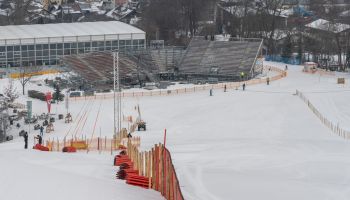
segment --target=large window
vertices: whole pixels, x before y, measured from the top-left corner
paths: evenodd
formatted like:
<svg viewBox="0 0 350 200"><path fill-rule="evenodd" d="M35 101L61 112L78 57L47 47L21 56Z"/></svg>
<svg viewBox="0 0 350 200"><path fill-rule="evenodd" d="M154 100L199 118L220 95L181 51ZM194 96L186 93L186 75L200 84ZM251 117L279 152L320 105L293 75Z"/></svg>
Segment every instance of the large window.
<svg viewBox="0 0 350 200"><path fill-rule="evenodd" d="M11 66L20 66L21 61L24 66L30 65L54 65L58 64L59 60L62 56L67 55L81 54L88 53L92 51L105 51L116 50L123 51L144 48L145 40L141 39L142 40L108 40L104 41L70 42L59 43L41 44L30 44L18 45L0 46L0 67L6 67L7 64Z"/></svg>

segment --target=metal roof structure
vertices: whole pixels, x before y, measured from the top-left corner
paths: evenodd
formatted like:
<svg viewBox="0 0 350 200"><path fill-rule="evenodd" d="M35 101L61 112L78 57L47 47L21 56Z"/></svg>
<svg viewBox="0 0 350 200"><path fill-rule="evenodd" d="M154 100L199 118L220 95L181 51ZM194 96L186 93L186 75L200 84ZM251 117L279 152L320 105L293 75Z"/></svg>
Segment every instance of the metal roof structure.
<svg viewBox="0 0 350 200"><path fill-rule="evenodd" d="M310 23L305 25L307 27L324 31L336 33L339 33L347 30L350 29L350 25L346 24L336 23L332 23L326 20L322 19L318 19Z"/></svg>
<svg viewBox="0 0 350 200"><path fill-rule="evenodd" d="M25 25L20 25L0 26L0 45L5 44L17 44L40 43L50 43L50 37L52 42L64 42L79 41L102 40L137 39L145 39L145 32L135 27L125 23L117 21L103 21L101 22L92 22L70 23L45 24ZM32 42L34 38L36 41Z"/></svg>

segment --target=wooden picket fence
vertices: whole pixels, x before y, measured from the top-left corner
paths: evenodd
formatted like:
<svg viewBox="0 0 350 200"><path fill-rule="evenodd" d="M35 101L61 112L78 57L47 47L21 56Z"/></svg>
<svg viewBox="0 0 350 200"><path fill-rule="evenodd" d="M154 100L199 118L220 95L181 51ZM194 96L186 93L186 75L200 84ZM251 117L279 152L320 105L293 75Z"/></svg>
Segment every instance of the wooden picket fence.
<svg viewBox="0 0 350 200"><path fill-rule="evenodd" d="M222 89L226 86L227 89L238 89L244 82L247 86L249 85L253 85L257 84L266 83L266 79L252 79L247 81L235 82L230 82L214 84L198 85L192 87L177 89L171 89L144 91L132 92L126 91L119 94L122 97L133 97L154 96L166 96L183 94L199 92L212 89ZM264 70L268 70L272 72L276 72L277 75L270 77L270 82L275 81L287 76L287 72L286 71L273 66L264 66ZM81 100L106 99L112 99L114 96L112 92L108 94L88 96L76 97L70 97L70 100L77 101Z"/></svg>
<svg viewBox="0 0 350 200"><path fill-rule="evenodd" d="M319 119L323 124L327 127L335 134L346 139L350 139L350 131L344 129L338 126L340 125L334 123L330 120L325 117L310 101L303 93L297 90L296 91L296 95L302 99L304 103L306 103L309 108Z"/></svg>
<svg viewBox="0 0 350 200"><path fill-rule="evenodd" d="M138 147L129 140L127 147L127 154L130 158L133 163L133 169L138 171L138 175L149 179L149 187L155 190L160 192L167 200L184 200L181 190L179 182L172 160L171 155L168 149L164 147L164 145L160 143L155 145L150 151L140 151Z"/></svg>

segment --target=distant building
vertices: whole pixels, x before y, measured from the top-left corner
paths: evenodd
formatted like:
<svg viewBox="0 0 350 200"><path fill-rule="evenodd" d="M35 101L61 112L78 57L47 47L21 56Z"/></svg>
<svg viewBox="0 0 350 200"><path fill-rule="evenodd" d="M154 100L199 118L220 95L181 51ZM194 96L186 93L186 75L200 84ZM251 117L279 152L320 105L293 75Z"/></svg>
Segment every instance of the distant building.
<svg viewBox="0 0 350 200"><path fill-rule="evenodd" d="M111 21L107 22L95 22L73 23L48 24L0 26L0 68L24 66L37 66L58 65L60 58L66 55L74 55L97 51L114 50L124 51L134 49L141 49L145 48L145 32L133 26L117 21Z"/></svg>

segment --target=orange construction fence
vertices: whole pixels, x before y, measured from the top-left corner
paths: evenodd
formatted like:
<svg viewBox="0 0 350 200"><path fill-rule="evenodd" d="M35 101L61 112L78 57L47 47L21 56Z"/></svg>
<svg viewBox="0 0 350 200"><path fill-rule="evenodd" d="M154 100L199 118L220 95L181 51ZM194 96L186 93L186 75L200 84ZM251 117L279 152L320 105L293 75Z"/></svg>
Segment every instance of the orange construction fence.
<svg viewBox="0 0 350 200"><path fill-rule="evenodd" d="M102 151L106 152L110 152L113 153L114 151L122 149L127 146L127 138L119 139L120 138L113 139L115 138L100 137L89 139L87 137L83 136L80 138L75 138L59 140L60 139L51 139L46 141L46 147L48 147L50 151L61 151L65 147L73 147L78 150L87 152L94 151L102 152ZM129 140L133 143L132 144L138 147L140 146L140 137L134 136Z"/></svg>

